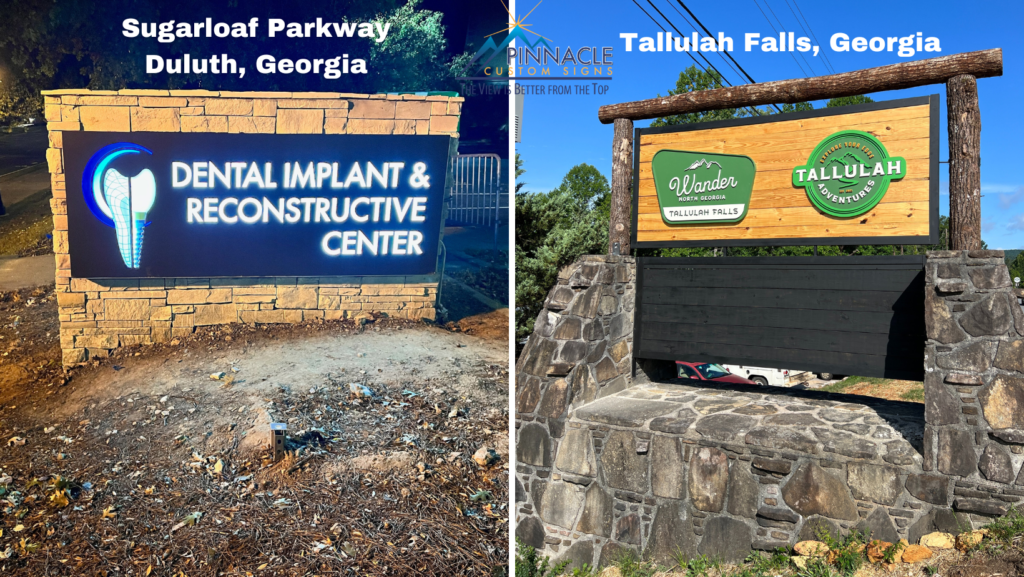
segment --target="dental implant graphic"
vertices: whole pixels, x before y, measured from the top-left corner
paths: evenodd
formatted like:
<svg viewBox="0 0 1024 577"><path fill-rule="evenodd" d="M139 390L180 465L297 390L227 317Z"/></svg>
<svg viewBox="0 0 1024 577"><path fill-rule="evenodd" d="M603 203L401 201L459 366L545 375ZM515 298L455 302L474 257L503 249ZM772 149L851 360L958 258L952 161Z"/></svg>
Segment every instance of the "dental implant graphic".
<svg viewBox="0 0 1024 577"><path fill-rule="evenodd" d="M156 200L156 180L151 170L147 168L140 171L137 175L129 177L109 165L118 157L143 153L152 154L148 149L131 143L117 143L104 147L92 156L83 175L83 191L87 205L96 217L105 224L114 228L118 250L125 265L131 269L140 269L144 231L148 223L146 219Z"/></svg>
<svg viewBox="0 0 1024 577"><path fill-rule="evenodd" d="M129 178L112 168L108 169L103 179L104 195L111 212L115 227L117 242L123 261L128 268L139 269L146 215L155 202L155 177L149 169L144 169L139 175Z"/></svg>

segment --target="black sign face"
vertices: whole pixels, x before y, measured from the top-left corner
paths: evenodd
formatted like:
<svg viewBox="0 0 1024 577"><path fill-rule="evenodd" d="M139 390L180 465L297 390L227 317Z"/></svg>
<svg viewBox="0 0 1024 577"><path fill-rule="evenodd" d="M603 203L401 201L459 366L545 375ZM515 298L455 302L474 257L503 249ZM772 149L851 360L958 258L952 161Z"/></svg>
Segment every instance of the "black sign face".
<svg viewBox="0 0 1024 577"><path fill-rule="evenodd" d="M64 132L64 144L71 275L80 278L424 275L435 273L445 194L450 136L375 135L292 135Z"/></svg>

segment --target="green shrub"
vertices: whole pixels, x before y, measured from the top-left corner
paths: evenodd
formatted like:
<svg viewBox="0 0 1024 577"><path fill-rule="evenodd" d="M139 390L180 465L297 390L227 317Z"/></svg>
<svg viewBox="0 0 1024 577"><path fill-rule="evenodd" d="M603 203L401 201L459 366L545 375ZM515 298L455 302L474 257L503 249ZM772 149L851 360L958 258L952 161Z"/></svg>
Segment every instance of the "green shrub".
<svg viewBox="0 0 1024 577"><path fill-rule="evenodd" d="M520 577L554 577L562 574L563 571L569 562L565 561L554 566L550 566L548 557L540 555L535 548L525 545L517 538L516 543L515 576Z"/></svg>

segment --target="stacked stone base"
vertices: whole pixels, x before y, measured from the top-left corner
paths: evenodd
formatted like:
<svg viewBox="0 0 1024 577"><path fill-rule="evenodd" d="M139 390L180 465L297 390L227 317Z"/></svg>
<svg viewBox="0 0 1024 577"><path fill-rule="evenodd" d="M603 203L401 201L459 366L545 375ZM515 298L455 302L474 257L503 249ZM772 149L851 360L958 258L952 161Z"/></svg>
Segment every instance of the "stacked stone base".
<svg viewBox="0 0 1024 577"><path fill-rule="evenodd" d="M57 293L63 365L68 366L107 356L116 347L168 341L175 337L191 334L197 326L237 323L298 323L315 319L334 320L368 318L374 313L400 318L434 320L436 312L437 281L432 277L404 277L379 279L390 284L362 284L361 279L293 278L262 279L142 279L99 281L71 278L66 291Z"/></svg>
<svg viewBox="0 0 1024 577"><path fill-rule="evenodd" d="M984 513L955 515L949 506L962 495L988 490L984 498L1004 511L1009 504L1022 501L1023 490L959 481L946 475L925 473L922 463L923 408L919 404L801 391L701 387L658 383L637 386L575 409L560 440L551 439L534 422L521 425L517 449L517 536L559 560L570 559L574 564L609 565L627 549L660 564L673 564L678 551L690 557L702 554L733 562L741 561L752 549L768 551L818 537L821 530L837 536L855 529L892 543L903 537L913 542L935 530L957 533L989 520Z"/></svg>

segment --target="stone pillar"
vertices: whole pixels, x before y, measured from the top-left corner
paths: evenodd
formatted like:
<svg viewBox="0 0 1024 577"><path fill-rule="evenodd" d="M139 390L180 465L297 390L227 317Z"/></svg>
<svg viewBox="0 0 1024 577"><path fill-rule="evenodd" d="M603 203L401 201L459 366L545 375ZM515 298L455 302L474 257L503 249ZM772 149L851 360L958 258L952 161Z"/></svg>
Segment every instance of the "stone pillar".
<svg viewBox="0 0 1024 577"><path fill-rule="evenodd" d="M925 367L926 424L924 438L924 470L960 478L955 491L954 508L959 511L988 516L1004 514L1009 504L993 492L972 490L979 482L1012 484L1017 480L1024 450L1024 315L1005 265L1003 251L930 251L927 258L925 316L927 336Z"/></svg>
<svg viewBox="0 0 1024 577"><path fill-rule="evenodd" d="M621 391L631 385L632 337L635 290L635 262L631 256L585 256L560 271L557 285L550 292L516 367L516 487L517 518L524 520L516 529L517 536L529 545L542 549L547 545L555 552L564 540L549 532L544 523L565 524L582 497L575 492L553 493L542 500L526 493L543 490L557 464L563 478L572 478L583 482L595 473L589 437L566 431L567 415L572 408ZM594 566L593 549L582 543L574 546L573 555ZM572 449L558 453L561 443Z"/></svg>

